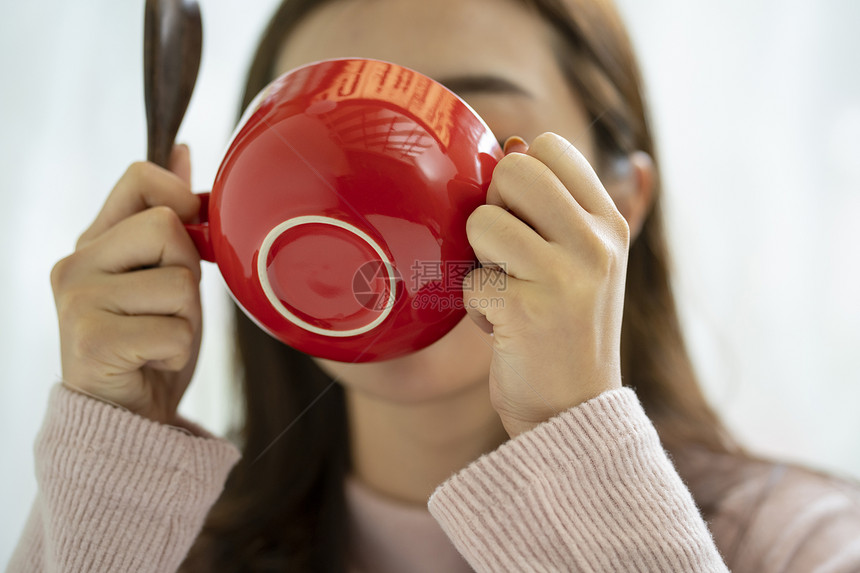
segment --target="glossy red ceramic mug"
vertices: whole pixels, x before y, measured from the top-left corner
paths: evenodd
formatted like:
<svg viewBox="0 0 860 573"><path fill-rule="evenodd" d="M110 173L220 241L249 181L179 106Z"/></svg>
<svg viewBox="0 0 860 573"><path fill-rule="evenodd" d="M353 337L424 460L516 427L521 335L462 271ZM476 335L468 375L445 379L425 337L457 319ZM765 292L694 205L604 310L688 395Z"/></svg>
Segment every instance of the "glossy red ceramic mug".
<svg viewBox="0 0 860 573"><path fill-rule="evenodd" d="M258 325L284 343L311 355L340 361L357 362L389 359L423 348L445 335L465 314L462 303L462 278L477 263L465 233L466 218L485 198L492 172L503 153L490 129L466 103L434 80L396 64L364 59L325 60L293 70L274 81L251 104L239 124L217 174L211 195L204 195L203 223L187 227L203 258L217 263L234 299Z"/></svg>

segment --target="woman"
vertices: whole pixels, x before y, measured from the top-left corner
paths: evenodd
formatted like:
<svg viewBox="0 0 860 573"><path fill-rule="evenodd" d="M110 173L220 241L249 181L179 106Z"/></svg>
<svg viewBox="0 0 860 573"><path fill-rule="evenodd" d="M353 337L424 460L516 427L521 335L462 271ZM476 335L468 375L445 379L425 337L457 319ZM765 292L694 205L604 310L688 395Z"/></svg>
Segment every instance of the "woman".
<svg viewBox="0 0 860 573"><path fill-rule="evenodd" d="M278 344L238 315L245 409L241 462L232 446L175 415L195 364L200 332L199 259L180 223L197 213L197 200L190 194L188 149L176 148L171 172L137 163L124 175L72 255L56 265L52 277L60 319L64 385L55 388L36 451L40 493L10 570L297 571L620 570L852 571L860 567L860 498L856 488L798 469L748 459L725 432L699 390L681 338L670 282L662 227L657 163L632 51L614 8L599 0L377 0L289 1L280 8L257 50L244 102L280 72L327 57L362 56L395 61L433 76L464 96L505 144L506 156L496 169L486 203L469 218L468 239L483 262L506 262L507 290L465 288L466 307L489 296L503 296L503 307L464 320L439 342L409 356L381 363L346 364L311 358Z"/></svg>

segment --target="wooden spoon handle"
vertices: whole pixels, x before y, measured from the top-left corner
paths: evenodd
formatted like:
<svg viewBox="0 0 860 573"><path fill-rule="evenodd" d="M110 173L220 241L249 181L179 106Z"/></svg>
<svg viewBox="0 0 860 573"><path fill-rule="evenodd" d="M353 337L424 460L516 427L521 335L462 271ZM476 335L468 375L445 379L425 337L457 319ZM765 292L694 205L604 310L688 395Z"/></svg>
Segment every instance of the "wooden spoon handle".
<svg viewBox="0 0 860 573"><path fill-rule="evenodd" d="M147 0L145 8L144 52L144 85L148 136L147 159L163 167L167 167L177 132L185 114L195 85L200 62L202 46L202 27L199 8L195 0Z"/></svg>

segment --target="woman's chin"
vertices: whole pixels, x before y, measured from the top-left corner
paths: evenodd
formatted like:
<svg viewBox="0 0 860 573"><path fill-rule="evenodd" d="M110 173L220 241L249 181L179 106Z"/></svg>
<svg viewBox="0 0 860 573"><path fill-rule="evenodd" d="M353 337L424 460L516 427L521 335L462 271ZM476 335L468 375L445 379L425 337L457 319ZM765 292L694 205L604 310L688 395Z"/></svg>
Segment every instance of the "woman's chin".
<svg viewBox="0 0 860 573"><path fill-rule="evenodd" d="M361 392L379 399L403 404L424 402L445 399L487 384L492 353L492 338L484 334L469 318L465 317L450 332L433 344L419 351L387 361L363 363L346 363L314 358L318 365L347 389Z"/></svg>

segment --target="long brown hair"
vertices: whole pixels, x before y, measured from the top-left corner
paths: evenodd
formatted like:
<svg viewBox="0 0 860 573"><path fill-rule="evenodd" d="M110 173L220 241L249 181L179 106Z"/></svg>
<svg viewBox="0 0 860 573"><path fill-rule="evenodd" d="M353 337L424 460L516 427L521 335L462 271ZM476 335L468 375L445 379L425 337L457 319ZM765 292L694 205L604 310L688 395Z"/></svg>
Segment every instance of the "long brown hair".
<svg viewBox="0 0 860 573"><path fill-rule="evenodd" d="M244 423L237 437L245 454L227 481L224 493L212 509L202 533L184 566L185 570L228 571L343 571L346 545L346 509L343 496L343 478L350 467L348 425L343 389L335 383L307 356L275 341L255 326L237 308L236 317L239 358L243 370L241 394L244 401ZM727 452L731 443L721 423L704 398L683 340L670 279L670 266L658 183L652 208L630 248L621 341L623 382L634 388L668 449L695 444L713 451ZM628 36L614 7L606 0L523 0L557 30L557 60L591 116L600 161L645 150L659 165L644 100L639 69ZM252 63L244 93L243 110L274 76L277 57L289 33L304 16L329 0L287 0L279 7L263 35Z"/></svg>

